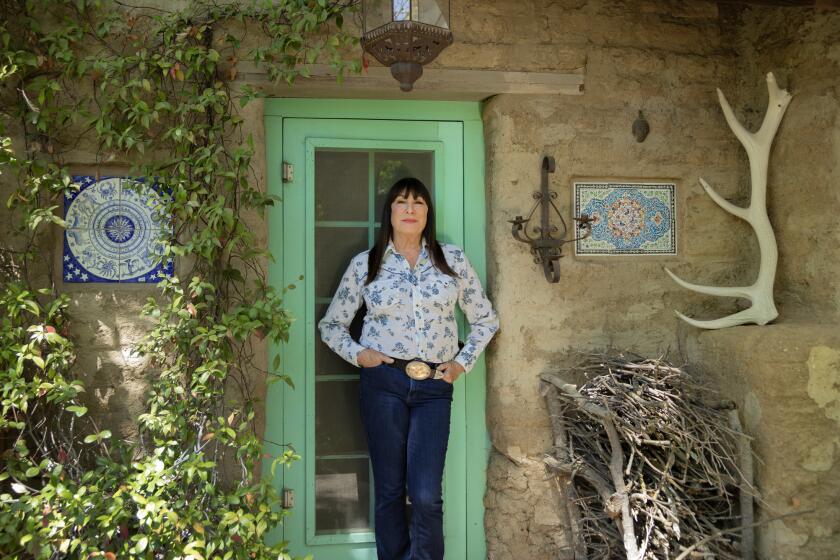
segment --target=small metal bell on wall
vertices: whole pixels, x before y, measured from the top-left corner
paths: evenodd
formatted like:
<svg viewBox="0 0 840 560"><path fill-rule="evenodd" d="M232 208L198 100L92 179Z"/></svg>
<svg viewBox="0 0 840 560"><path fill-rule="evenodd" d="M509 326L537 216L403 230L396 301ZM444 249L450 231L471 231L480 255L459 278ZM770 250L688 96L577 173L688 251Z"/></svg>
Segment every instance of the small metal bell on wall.
<svg viewBox="0 0 840 560"><path fill-rule="evenodd" d="M634 122L632 126L632 132L637 142L641 143L645 140L650 131L650 127L648 122L643 115L642 111L640 110L637 118Z"/></svg>

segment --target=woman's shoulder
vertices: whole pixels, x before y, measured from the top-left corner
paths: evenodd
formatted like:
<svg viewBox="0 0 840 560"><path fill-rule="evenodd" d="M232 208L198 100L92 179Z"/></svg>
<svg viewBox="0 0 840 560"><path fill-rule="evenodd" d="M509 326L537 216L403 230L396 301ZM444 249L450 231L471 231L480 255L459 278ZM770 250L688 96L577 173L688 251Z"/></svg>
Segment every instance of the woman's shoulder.
<svg viewBox="0 0 840 560"><path fill-rule="evenodd" d="M450 243L444 243L440 243L446 261L456 274L461 277L465 277L465 271L469 262L463 249L457 245Z"/></svg>
<svg viewBox="0 0 840 560"><path fill-rule="evenodd" d="M368 249L355 254L352 258L350 262L350 266L357 267L363 267L366 271L368 263L369 255L371 249Z"/></svg>
<svg viewBox="0 0 840 560"><path fill-rule="evenodd" d="M369 254L372 249L373 248L369 248L354 255L353 260L362 260L367 259Z"/></svg>
<svg viewBox="0 0 840 560"><path fill-rule="evenodd" d="M368 259L369 249L356 254L352 257L347 265L347 272L353 271L352 272L356 280L362 279L367 276L368 266Z"/></svg>
<svg viewBox="0 0 840 560"><path fill-rule="evenodd" d="M444 253L447 258L448 262L452 263L453 261L450 259L454 259L454 262L464 262L465 254L462 248L457 245L452 243L448 243L440 242L440 246Z"/></svg>

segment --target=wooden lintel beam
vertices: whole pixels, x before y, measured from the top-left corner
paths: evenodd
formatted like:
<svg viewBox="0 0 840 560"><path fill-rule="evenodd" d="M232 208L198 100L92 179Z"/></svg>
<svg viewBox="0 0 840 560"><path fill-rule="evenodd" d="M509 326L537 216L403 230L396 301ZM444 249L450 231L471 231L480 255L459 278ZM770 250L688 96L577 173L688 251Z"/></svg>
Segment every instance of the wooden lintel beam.
<svg viewBox="0 0 840 560"><path fill-rule="evenodd" d="M236 82L251 84L272 95L291 97L325 96L330 97L357 97L403 99L481 100L496 94L507 93L512 94L581 95L584 88L584 73L520 72L426 68L421 78L415 83L414 90L408 93L400 91L398 83L390 74L390 69L371 65L363 75L347 75L341 84L337 83L335 70L328 65L311 65L309 78L297 78L294 85L270 83L265 72L248 63L238 63L237 67Z"/></svg>

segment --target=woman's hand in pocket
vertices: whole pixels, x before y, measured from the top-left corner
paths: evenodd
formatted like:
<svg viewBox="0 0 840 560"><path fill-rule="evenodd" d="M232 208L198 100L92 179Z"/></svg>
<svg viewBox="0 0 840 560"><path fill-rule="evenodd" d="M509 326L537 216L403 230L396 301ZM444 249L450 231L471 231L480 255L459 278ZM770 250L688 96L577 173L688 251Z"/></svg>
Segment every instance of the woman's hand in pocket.
<svg viewBox="0 0 840 560"><path fill-rule="evenodd" d="M393 363L394 359L378 351L367 348L357 353L357 361L361 367L371 368L376 367L384 363Z"/></svg>
<svg viewBox="0 0 840 560"><path fill-rule="evenodd" d="M448 383L453 384L465 370L463 366L458 362L453 360L440 364L436 369L443 374L440 378Z"/></svg>

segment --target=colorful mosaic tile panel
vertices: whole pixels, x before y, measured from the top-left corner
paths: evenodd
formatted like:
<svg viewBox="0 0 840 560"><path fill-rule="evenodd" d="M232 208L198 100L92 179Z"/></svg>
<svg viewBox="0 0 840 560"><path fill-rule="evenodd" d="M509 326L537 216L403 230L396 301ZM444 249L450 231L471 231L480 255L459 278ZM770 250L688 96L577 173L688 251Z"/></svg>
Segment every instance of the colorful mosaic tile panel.
<svg viewBox="0 0 840 560"><path fill-rule="evenodd" d="M671 183L616 183L576 182L574 186L575 206L575 215L587 214L593 219L591 236L575 242L575 250L577 255L676 255L675 185Z"/></svg>
<svg viewBox="0 0 840 560"><path fill-rule="evenodd" d="M90 283L94 282L127 283L153 283L173 274L173 262L171 258L160 264L163 246L162 240L172 232L169 222L163 215L164 194L158 185L147 185L144 181L118 177L73 176L73 181L81 188L68 190L65 195L65 216L66 226L63 245L63 278L65 283Z"/></svg>

